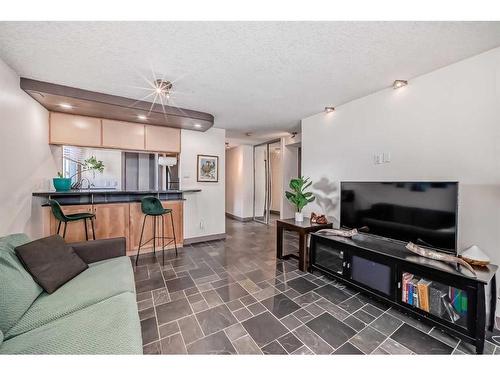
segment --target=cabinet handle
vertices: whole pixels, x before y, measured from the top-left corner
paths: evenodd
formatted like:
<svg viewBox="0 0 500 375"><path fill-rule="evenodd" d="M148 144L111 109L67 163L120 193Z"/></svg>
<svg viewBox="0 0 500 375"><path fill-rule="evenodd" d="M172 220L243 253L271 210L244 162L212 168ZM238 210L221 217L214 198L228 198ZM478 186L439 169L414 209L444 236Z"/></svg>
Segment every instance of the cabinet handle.
<svg viewBox="0 0 500 375"><path fill-rule="evenodd" d="M401 283L399 281L397 285L398 289L402 288L401 287Z"/></svg>
<svg viewBox="0 0 500 375"><path fill-rule="evenodd" d="M350 263L347 263L347 268L350 269Z"/></svg>

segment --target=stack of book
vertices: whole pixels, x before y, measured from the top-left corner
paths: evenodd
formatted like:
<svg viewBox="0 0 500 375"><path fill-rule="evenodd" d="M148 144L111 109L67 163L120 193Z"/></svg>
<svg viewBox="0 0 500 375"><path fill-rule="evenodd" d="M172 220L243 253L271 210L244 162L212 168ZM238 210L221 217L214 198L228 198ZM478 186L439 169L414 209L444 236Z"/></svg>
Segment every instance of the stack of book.
<svg viewBox="0 0 500 375"><path fill-rule="evenodd" d="M435 315L455 322L462 317L467 316L467 294L463 290L452 287L448 287L443 284L416 277L410 273L403 273L402 278L402 298L403 302Z"/></svg>

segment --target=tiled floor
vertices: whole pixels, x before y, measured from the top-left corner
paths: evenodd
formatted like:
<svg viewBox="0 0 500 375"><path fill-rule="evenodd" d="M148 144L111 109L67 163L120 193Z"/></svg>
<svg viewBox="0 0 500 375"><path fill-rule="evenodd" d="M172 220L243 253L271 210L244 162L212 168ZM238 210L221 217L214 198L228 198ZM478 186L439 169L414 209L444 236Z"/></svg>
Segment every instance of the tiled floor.
<svg viewBox="0 0 500 375"><path fill-rule="evenodd" d="M137 297L145 354L389 354L458 354L475 353L472 346L352 290L339 283L322 276L303 273L297 270L296 261L278 262L275 257L275 227L252 222L245 223L227 220L227 240L203 243L181 248L178 257L170 250L164 266L151 255L141 256L138 267L134 268L136 281ZM500 348L487 341L484 352L500 354ZM294 245L287 241L289 249Z"/></svg>

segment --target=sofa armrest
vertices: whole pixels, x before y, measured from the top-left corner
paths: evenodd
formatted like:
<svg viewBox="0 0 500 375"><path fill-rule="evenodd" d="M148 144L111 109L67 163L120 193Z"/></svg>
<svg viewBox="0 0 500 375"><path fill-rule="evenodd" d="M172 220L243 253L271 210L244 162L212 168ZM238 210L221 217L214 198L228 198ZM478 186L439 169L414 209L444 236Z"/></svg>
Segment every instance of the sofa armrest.
<svg viewBox="0 0 500 375"><path fill-rule="evenodd" d="M88 264L107 259L109 259L126 255L126 241L125 237L119 237L117 238L103 239L99 240L74 243L69 244L80 257L84 261Z"/></svg>

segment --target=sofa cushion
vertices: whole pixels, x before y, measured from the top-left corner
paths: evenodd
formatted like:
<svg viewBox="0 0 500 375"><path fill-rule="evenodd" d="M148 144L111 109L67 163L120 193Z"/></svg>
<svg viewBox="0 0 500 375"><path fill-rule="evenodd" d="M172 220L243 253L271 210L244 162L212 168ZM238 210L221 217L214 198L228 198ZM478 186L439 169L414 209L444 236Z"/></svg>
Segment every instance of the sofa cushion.
<svg viewBox="0 0 500 375"><path fill-rule="evenodd" d="M15 247L21 245L30 241L26 235L20 234L16 234L0 238L0 330L6 333L23 315L42 292L42 288L35 282L30 274L26 271L14 252Z"/></svg>
<svg viewBox="0 0 500 375"><path fill-rule="evenodd" d="M67 282L88 268L88 266L59 235L53 235L24 244L15 248L16 254L28 271L39 285L48 293L52 293Z"/></svg>
<svg viewBox="0 0 500 375"><path fill-rule="evenodd" d="M120 257L91 264L89 268L68 282L52 294L42 293L19 321L9 330L5 334L6 339L16 336L61 318L74 312L124 292L135 292L134 275L129 257Z"/></svg>
<svg viewBox="0 0 500 375"><path fill-rule="evenodd" d="M99 354L142 354L142 342L140 325L134 293L125 292L95 304L23 334L4 341L0 349L0 354L88 354L92 355Z"/></svg>

